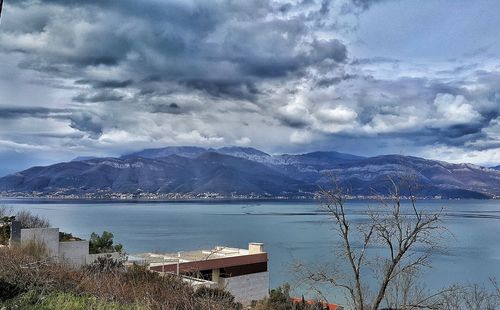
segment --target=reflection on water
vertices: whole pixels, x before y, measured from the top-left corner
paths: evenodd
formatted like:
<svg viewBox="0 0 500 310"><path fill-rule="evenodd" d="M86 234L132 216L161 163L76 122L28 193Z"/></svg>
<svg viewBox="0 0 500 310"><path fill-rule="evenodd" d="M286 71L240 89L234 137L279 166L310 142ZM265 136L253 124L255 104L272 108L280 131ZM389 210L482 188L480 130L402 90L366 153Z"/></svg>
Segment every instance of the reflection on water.
<svg viewBox="0 0 500 310"><path fill-rule="evenodd" d="M223 245L245 248L249 242L256 241L263 242L270 255L271 286L295 281L290 269L292 263L298 261L305 263L328 263L335 259L335 253L339 251L339 244L326 213L318 204L298 202L282 203L273 202L245 203L62 203L4 201L0 203L19 209L28 209L49 219L53 225L86 239L93 232L112 231L115 235L116 241L122 243L129 253L152 251L171 252ZM444 239L444 249L435 254L432 261L433 268L425 272L424 279L429 288L439 288L455 282L485 282L491 277L500 278L500 201L461 200L457 201L421 201L418 206L430 210L443 210L444 224L450 233ZM377 209L377 202L349 201L347 211L354 222L366 221L366 208Z"/></svg>

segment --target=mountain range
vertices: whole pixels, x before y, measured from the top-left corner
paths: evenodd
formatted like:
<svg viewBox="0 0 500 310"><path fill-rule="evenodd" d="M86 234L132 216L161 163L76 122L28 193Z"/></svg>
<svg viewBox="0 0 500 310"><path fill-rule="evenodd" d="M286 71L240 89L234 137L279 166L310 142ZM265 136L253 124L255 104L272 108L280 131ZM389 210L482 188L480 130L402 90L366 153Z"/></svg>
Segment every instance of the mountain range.
<svg viewBox="0 0 500 310"><path fill-rule="evenodd" d="M409 156L391 155L365 157L335 152L314 152L302 154L291 154L271 155L256 149L240 147L206 148L186 146L148 149L114 158L79 157L71 161L43 167L35 167L0 178L0 192L8 194L52 194L56 193L82 195L100 192L119 193L136 193L196 195L206 193L229 197L250 195L254 197L311 197L321 188L332 186L333 181L349 190L353 196L386 195L392 181L410 176L418 187L415 194L424 197L461 198L490 198L500 196L500 170L469 164L455 164Z"/></svg>

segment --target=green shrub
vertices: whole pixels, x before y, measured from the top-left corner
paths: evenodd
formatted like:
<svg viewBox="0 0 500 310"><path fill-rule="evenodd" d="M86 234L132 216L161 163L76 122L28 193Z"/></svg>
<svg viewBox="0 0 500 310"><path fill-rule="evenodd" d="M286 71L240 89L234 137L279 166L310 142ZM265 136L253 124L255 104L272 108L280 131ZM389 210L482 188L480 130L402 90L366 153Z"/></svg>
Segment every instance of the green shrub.
<svg viewBox="0 0 500 310"><path fill-rule="evenodd" d="M233 305L234 308L239 308L242 306L237 303L236 304L235 299L233 295L227 291L219 289L220 288L213 288L205 287L203 286L196 290L195 295L196 297L204 299L208 299L225 303Z"/></svg>
<svg viewBox="0 0 500 310"><path fill-rule="evenodd" d="M14 219L15 221L15 216L11 216L10 214L12 211L8 208L4 206L0 206L0 245L8 245L10 237L11 230L11 226L10 221L11 223Z"/></svg>
<svg viewBox="0 0 500 310"><path fill-rule="evenodd" d="M59 292L51 293L46 295L40 294L34 291L30 291L4 303L0 305L8 309L21 309L44 310L60 309L67 310L85 310L89 309L98 310L132 310L147 309L137 305L126 305L113 302L106 302L91 296L80 296L72 294Z"/></svg>
<svg viewBox="0 0 500 310"><path fill-rule="evenodd" d="M121 272L125 270L125 268L122 262L114 259L110 257L98 257L93 263L88 265L84 266L84 270L91 273L112 272Z"/></svg>
<svg viewBox="0 0 500 310"><path fill-rule="evenodd" d="M101 236L100 236L94 232L91 235L89 243L89 250L90 254L110 253L113 252L122 252L123 247L120 243L115 245L113 240L114 236L111 232L104 231Z"/></svg>
<svg viewBox="0 0 500 310"><path fill-rule="evenodd" d="M3 225L0 226L0 245L8 245L10 237L11 229L11 227L9 223L5 223L4 221ZM0 219L0 223L2 222Z"/></svg>

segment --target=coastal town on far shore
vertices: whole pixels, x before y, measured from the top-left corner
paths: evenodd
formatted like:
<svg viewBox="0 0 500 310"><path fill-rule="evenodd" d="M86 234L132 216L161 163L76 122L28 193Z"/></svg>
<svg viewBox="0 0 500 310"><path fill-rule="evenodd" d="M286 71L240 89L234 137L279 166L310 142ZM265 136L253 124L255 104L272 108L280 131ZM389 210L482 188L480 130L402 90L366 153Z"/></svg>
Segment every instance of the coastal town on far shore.
<svg viewBox="0 0 500 310"><path fill-rule="evenodd" d="M33 192L29 193L23 192L0 192L0 198L13 199L33 199L56 200L90 200L94 201L99 200L108 201L132 201L136 200L143 201L208 201L213 200L217 201L260 200L293 201L320 201L322 196L320 192L312 193L305 193L302 195L278 195L250 193L251 194L224 194L211 192L197 193L151 193L147 192L131 193L122 193L103 190L98 191L80 194L69 193L65 191L57 191L48 193L42 192ZM388 195L377 195L344 195L345 200L378 200L382 198L388 198ZM439 200L444 199L461 200L461 198L449 198L438 195L432 196L418 196L417 199L424 200ZM401 197L404 201L412 198L408 196L402 195ZM500 196L492 196L491 199L500 199Z"/></svg>

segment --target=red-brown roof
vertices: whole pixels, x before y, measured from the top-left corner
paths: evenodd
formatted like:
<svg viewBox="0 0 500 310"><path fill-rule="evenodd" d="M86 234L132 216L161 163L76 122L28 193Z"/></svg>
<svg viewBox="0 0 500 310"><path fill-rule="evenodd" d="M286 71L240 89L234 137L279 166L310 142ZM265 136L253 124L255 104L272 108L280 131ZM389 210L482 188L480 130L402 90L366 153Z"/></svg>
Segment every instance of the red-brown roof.
<svg viewBox="0 0 500 310"><path fill-rule="evenodd" d="M218 269L223 268L267 262L268 258L267 253L261 253L257 254L245 255L238 256L204 260L198 261L187 262L183 262L179 264L180 272L194 272L202 270ZM164 264L166 265L153 266L149 269L160 272L162 271L167 272L176 272L177 268L177 264Z"/></svg>

